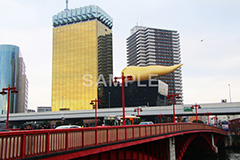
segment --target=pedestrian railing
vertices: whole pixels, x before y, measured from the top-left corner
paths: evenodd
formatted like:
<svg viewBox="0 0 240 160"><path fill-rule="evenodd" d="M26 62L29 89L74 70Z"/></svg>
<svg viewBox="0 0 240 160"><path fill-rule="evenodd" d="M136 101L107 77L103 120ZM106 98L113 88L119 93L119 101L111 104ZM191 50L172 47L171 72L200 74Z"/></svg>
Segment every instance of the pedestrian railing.
<svg viewBox="0 0 240 160"><path fill-rule="evenodd" d="M159 136L169 134L189 131L193 131L204 132L204 131L217 133L227 135L225 131L215 127L202 124L188 123L168 123L164 124L140 125L105 127L90 127L86 128L66 129L53 129L22 131L0 132L0 159L16 159L30 157L57 152L59 152L82 148L92 146L107 144L129 140L139 139L148 137Z"/></svg>

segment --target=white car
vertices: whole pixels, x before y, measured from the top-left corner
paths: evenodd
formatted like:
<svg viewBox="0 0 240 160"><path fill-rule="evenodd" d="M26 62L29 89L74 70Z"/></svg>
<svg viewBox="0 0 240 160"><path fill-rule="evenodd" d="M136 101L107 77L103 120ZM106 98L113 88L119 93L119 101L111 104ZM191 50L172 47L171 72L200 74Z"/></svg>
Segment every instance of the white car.
<svg viewBox="0 0 240 160"><path fill-rule="evenodd" d="M61 125L63 126L59 126L54 129L66 129L77 128L81 128L81 126L73 125Z"/></svg>
<svg viewBox="0 0 240 160"><path fill-rule="evenodd" d="M144 125L155 124L151 121L147 121L145 122L140 122L139 126L140 125Z"/></svg>

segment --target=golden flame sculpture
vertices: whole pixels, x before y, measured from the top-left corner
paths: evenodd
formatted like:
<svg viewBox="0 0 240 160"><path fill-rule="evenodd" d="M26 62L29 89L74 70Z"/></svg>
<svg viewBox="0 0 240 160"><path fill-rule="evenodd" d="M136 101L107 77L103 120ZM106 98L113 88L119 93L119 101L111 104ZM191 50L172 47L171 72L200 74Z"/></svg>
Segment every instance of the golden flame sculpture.
<svg viewBox="0 0 240 160"><path fill-rule="evenodd" d="M132 81L140 81L149 80L150 78L154 78L156 77L165 75L170 73L174 71L184 64L178 64L180 65L168 66L164 66L158 65L142 67L135 66L131 66L127 67L122 70L122 75L123 73L125 77L130 76L132 76Z"/></svg>

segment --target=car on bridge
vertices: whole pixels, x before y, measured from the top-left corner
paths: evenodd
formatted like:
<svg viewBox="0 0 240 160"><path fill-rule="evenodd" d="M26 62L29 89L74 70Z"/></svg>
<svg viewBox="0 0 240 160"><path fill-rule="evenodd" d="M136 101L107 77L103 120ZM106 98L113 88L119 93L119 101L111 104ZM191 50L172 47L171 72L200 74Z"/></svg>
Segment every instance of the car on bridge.
<svg viewBox="0 0 240 160"><path fill-rule="evenodd" d="M0 132L8 132L12 130L3 129L0 129Z"/></svg>
<svg viewBox="0 0 240 160"><path fill-rule="evenodd" d="M147 121L145 122L140 122L139 126L140 125L144 125L155 124L151 121Z"/></svg>
<svg viewBox="0 0 240 160"><path fill-rule="evenodd" d="M54 129L68 129L77 128L81 128L81 126L73 125L61 125L63 126L59 126Z"/></svg>

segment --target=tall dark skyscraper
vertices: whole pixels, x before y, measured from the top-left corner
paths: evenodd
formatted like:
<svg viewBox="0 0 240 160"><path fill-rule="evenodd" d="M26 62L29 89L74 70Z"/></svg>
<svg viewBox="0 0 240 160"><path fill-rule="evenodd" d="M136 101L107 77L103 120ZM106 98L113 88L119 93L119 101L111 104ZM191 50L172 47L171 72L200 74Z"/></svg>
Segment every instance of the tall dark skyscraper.
<svg viewBox="0 0 240 160"><path fill-rule="evenodd" d="M13 95L11 94L10 98L10 102L9 109L10 113L23 113L27 112L28 106L28 80L26 76L26 69L25 64L21 55L19 47L14 45L0 45L0 91L2 91L2 88L8 88L8 84L11 87L16 87L18 92L18 94ZM0 114L6 114L7 110L7 104L8 102L7 95L4 96L0 95Z"/></svg>
<svg viewBox="0 0 240 160"><path fill-rule="evenodd" d="M169 66L179 64L181 63L181 61L179 35L177 31L168 30L139 26L135 26L130 32L131 35L127 38L127 66L139 66L160 65ZM164 76L160 76L159 79L164 82L168 84L169 92L167 93L171 94L173 93L175 94L179 94L180 98L176 99L176 104L183 104L182 82L182 78L181 67L174 72ZM171 105L173 100L168 100L166 105Z"/></svg>
<svg viewBox="0 0 240 160"><path fill-rule="evenodd" d="M91 5L74 9L68 9L68 7L63 11L53 16L53 41L52 88L52 111L58 111L62 109L79 110L91 109L94 107L88 103L92 100L98 98L99 87L97 84L98 76L103 75L106 80L109 80L109 74L113 74L112 59L112 18L98 6Z"/></svg>

